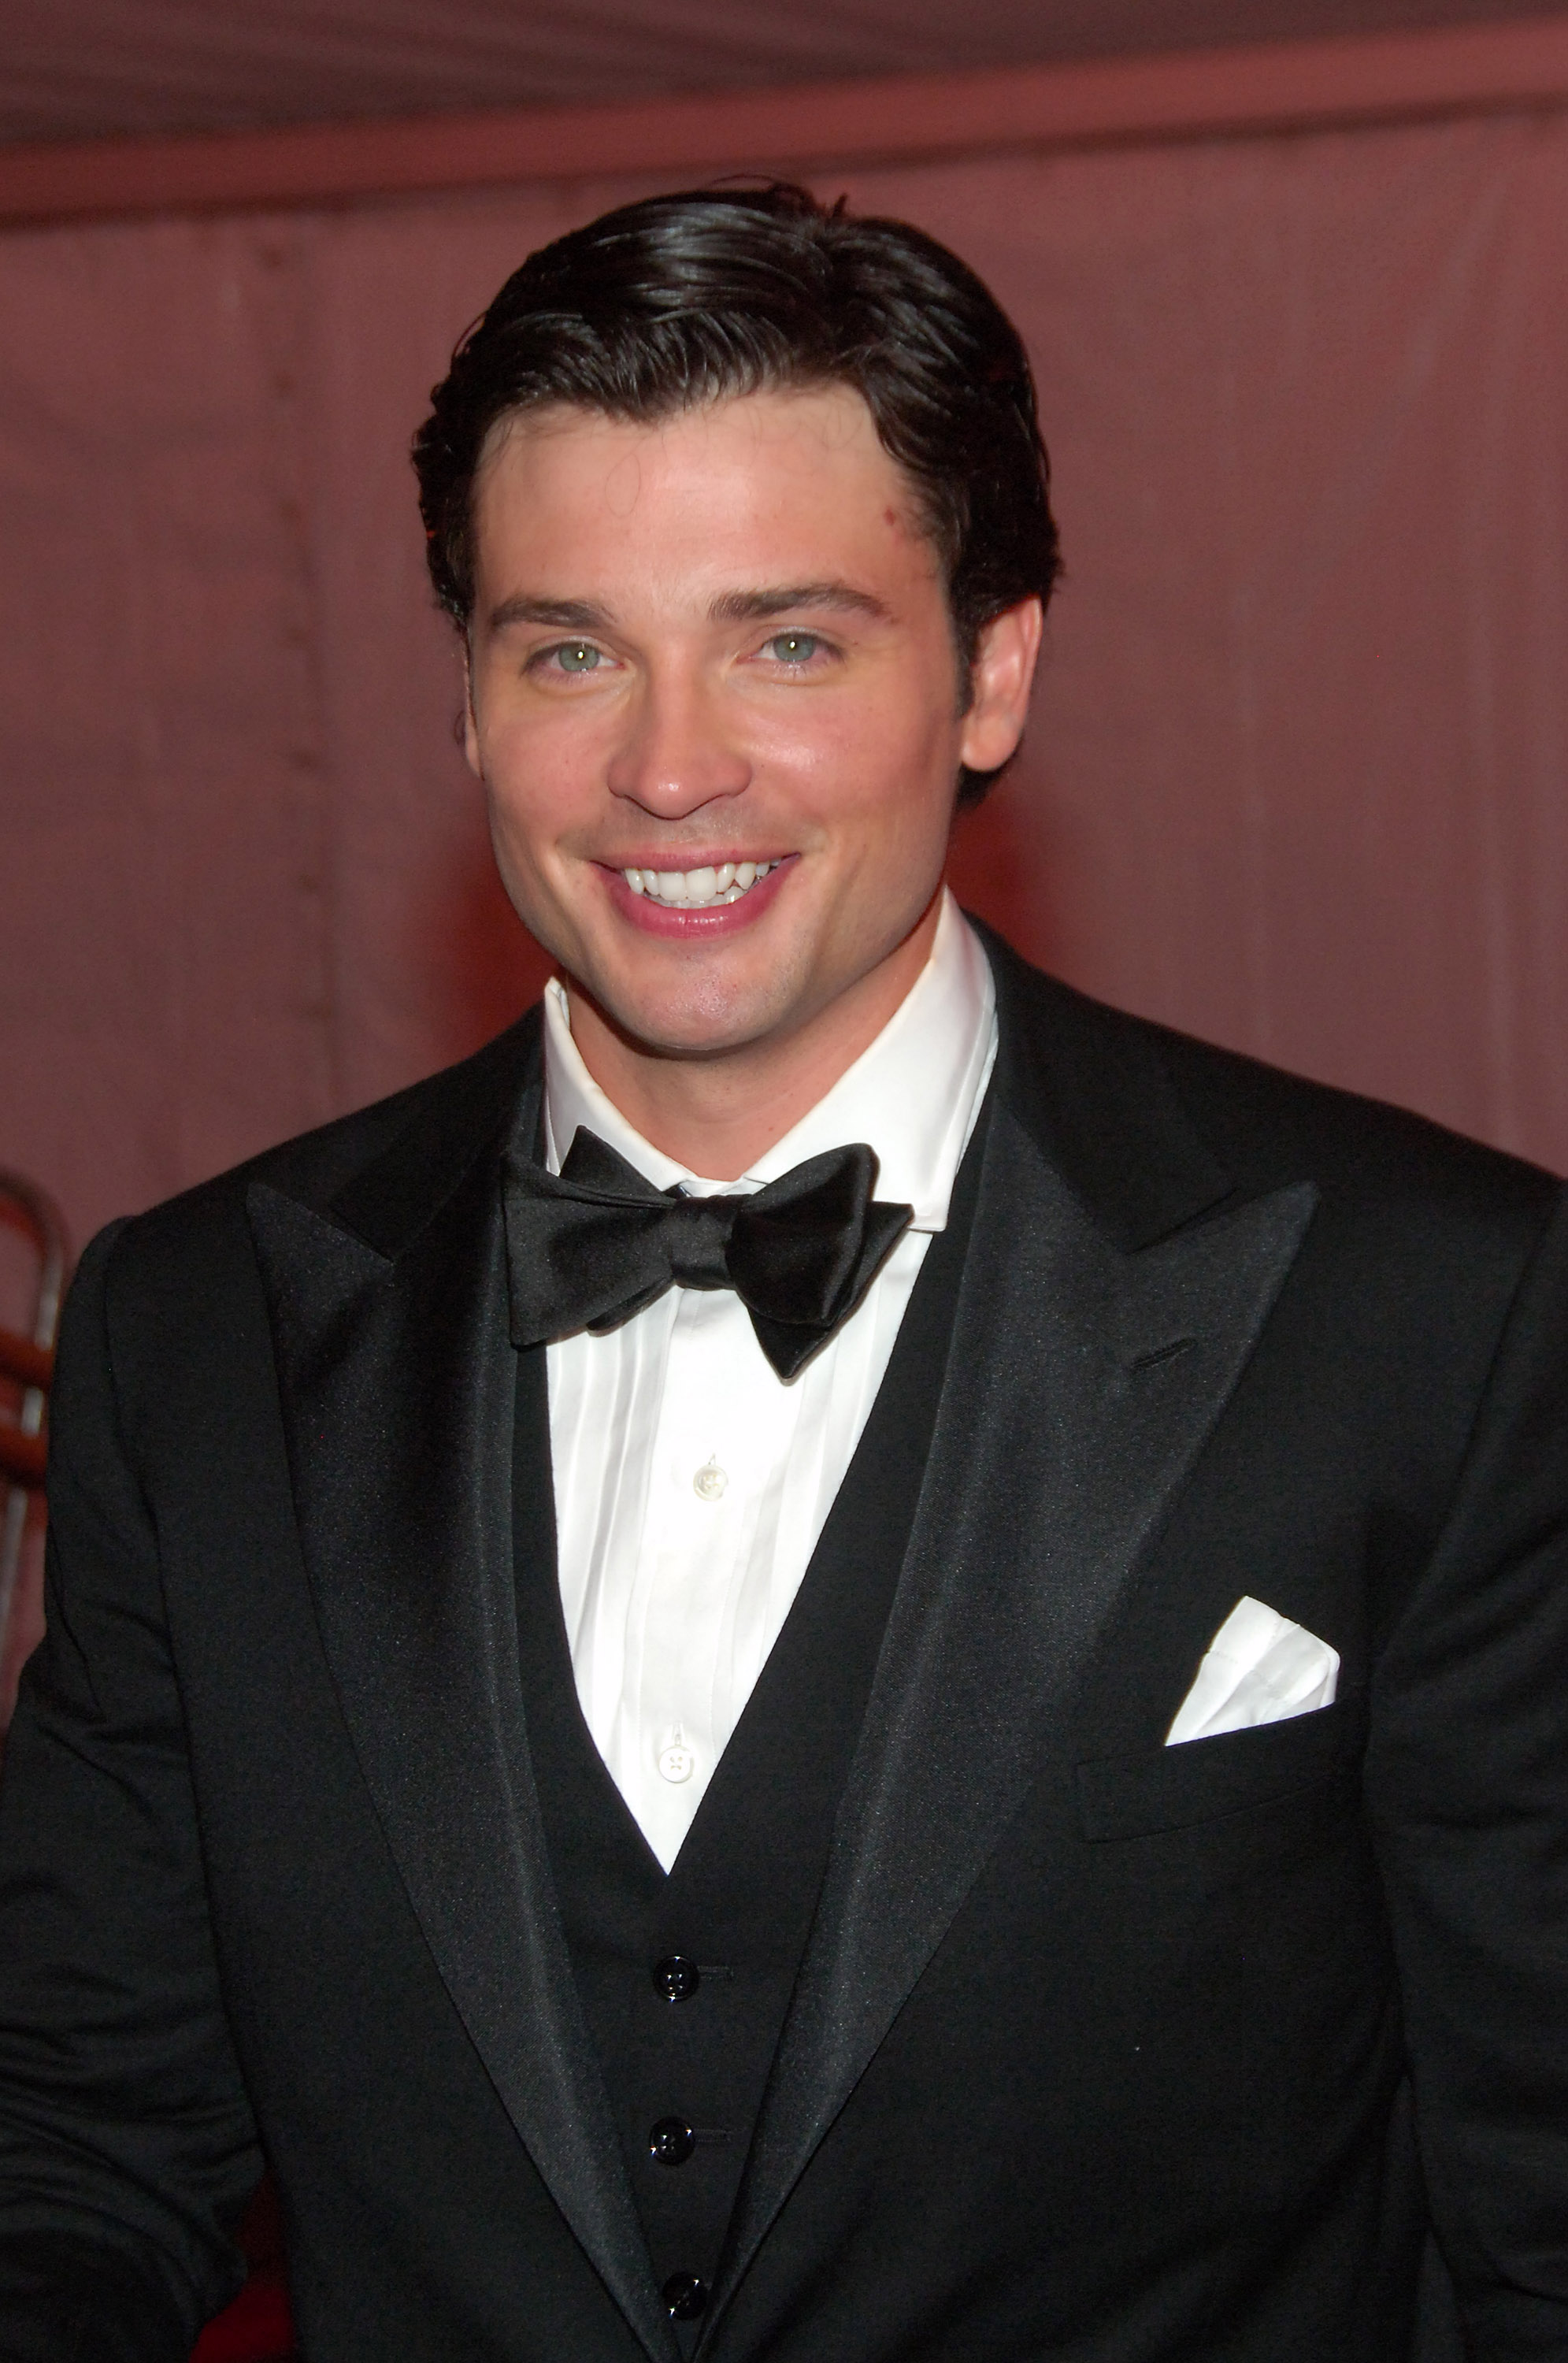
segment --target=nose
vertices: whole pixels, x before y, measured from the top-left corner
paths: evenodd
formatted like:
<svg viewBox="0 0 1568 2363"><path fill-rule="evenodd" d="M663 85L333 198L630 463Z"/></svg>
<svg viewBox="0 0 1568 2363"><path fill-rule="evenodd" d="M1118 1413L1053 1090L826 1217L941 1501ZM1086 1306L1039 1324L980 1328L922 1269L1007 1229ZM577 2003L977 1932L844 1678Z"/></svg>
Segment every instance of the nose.
<svg viewBox="0 0 1568 2363"><path fill-rule="evenodd" d="M752 764L727 727L722 700L698 677L684 673L671 676L646 676L627 712L625 732L611 757L607 783L611 792L661 819L677 820L699 810L709 802L741 793L751 782Z"/></svg>

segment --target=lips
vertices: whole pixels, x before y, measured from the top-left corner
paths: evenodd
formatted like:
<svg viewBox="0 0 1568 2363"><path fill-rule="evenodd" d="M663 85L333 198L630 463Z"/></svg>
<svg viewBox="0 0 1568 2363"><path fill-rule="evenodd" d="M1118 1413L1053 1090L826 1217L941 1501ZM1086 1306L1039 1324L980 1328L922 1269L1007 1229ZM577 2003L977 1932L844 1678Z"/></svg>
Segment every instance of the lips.
<svg viewBox="0 0 1568 2363"><path fill-rule="evenodd" d="M778 860L758 862L748 860L679 871L668 871L632 866L620 872L633 893L669 909L714 909L739 901L778 865Z"/></svg>
<svg viewBox="0 0 1568 2363"><path fill-rule="evenodd" d="M679 871L658 870L648 864L602 867L600 871L613 908L639 933L674 944L712 944L723 937L745 932L764 918L795 871L800 857L791 853L761 860L712 860Z"/></svg>

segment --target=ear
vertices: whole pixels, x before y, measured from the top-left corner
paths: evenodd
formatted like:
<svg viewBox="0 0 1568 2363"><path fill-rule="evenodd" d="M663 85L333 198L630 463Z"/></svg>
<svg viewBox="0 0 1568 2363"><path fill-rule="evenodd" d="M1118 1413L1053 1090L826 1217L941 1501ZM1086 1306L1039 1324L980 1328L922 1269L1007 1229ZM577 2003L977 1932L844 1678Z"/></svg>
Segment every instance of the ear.
<svg viewBox="0 0 1568 2363"><path fill-rule="evenodd" d="M471 640L466 631L463 637L464 711L463 716L462 744L466 761L474 776L482 781L483 775L475 704Z"/></svg>
<svg viewBox="0 0 1568 2363"><path fill-rule="evenodd" d="M1023 733L1043 633L1043 609L1039 596L1031 596L993 618L980 632L970 676L970 703L962 721L961 760L966 767L982 772L998 769L1014 753Z"/></svg>

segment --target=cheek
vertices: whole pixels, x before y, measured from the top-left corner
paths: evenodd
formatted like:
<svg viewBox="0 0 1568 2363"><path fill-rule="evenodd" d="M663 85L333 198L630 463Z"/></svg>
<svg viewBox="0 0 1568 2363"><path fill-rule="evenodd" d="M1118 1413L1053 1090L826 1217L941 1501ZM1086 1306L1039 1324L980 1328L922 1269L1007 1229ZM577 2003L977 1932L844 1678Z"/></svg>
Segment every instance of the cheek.
<svg viewBox="0 0 1568 2363"><path fill-rule="evenodd" d="M939 804L947 800L957 769L957 726L950 715L919 693L863 703L825 697L807 715L773 716L752 738L752 751L761 776L788 783L823 824L880 828L884 808L892 804L908 810L933 790Z"/></svg>
<svg viewBox="0 0 1568 2363"><path fill-rule="evenodd" d="M551 716L536 723L503 722L486 730L480 739L481 770L492 812L492 825L510 845L544 860L552 844L591 808L602 765L589 735L570 721Z"/></svg>
<svg viewBox="0 0 1568 2363"><path fill-rule="evenodd" d="M920 714L889 716L884 729L858 734L835 768L841 824L858 840L874 848L879 859L918 869L928 862L933 839L944 845L952 816L957 771L955 734Z"/></svg>
<svg viewBox="0 0 1568 2363"><path fill-rule="evenodd" d="M537 928L565 915L570 903L569 871L558 849L565 818L553 799L546 804L519 793L515 787L498 789L492 782L488 788L489 828L496 866L512 899L528 924Z"/></svg>
<svg viewBox="0 0 1568 2363"><path fill-rule="evenodd" d="M489 772L500 781L522 782L580 768L587 738L583 715L564 704L555 708L542 702L536 710L503 710L491 718L481 736Z"/></svg>

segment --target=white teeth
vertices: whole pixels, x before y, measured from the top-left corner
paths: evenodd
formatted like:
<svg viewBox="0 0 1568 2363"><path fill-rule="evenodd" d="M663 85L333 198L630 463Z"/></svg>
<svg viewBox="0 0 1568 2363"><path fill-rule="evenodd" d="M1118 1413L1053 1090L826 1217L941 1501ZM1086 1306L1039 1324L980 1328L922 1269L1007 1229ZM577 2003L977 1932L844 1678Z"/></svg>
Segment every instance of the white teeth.
<svg viewBox="0 0 1568 2363"><path fill-rule="evenodd" d="M688 871L658 871L649 868L628 868L622 872L631 891L673 907L712 907L738 900L758 880L778 865L773 861L746 861L702 867Z"/></svg>

